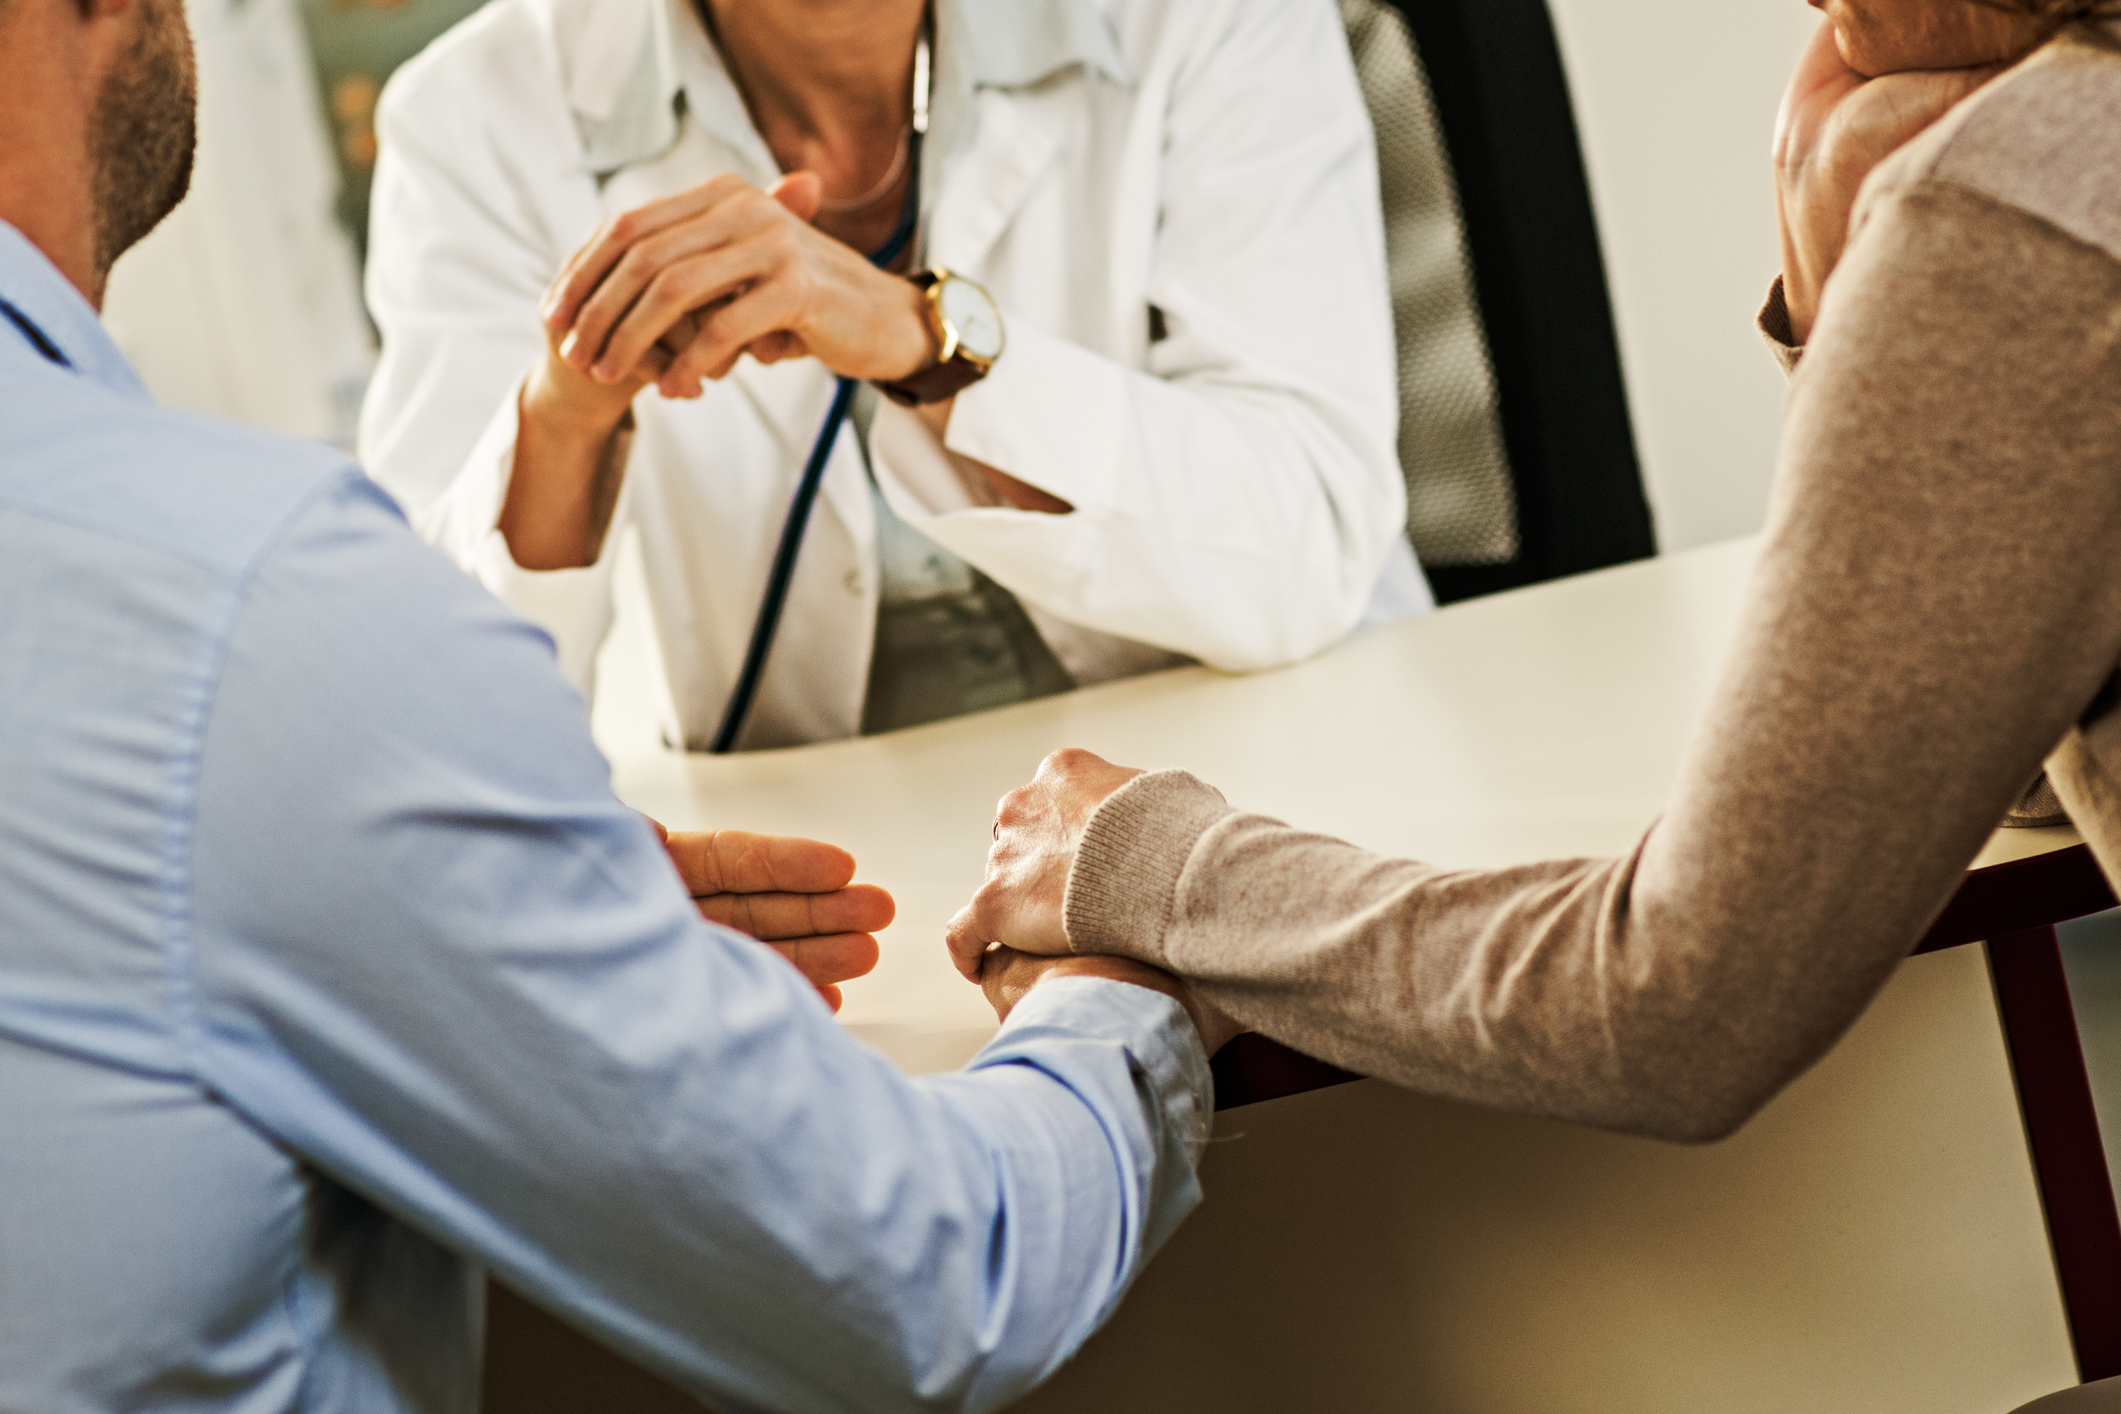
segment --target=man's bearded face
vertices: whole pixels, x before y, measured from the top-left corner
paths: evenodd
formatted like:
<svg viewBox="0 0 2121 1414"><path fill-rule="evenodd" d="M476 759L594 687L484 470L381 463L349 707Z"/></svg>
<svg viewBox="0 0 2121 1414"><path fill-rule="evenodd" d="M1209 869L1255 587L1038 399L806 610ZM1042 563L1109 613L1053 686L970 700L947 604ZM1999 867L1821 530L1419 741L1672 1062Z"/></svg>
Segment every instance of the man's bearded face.
<svg viewBox="0 0 2121 1414"><path fill-rule="evenodd" d="M181 0L141 0L141 25L131 50L113 66L98 97L92 134L99 269L106 273L117 257L151 231L183 198L189 187L195 142L196 79L193 50Z"/></svg>

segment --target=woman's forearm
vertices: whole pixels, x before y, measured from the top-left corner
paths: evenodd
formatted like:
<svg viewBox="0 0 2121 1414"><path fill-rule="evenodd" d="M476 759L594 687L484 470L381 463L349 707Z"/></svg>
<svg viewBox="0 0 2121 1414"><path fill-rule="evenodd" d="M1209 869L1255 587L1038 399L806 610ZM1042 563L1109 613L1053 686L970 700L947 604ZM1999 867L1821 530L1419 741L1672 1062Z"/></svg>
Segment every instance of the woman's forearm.
<svg viewBox="0 0 2121 1414"><path fill-rule="evenodd" d="M1269 1034L1341 1065L1434 1092L1669 1138L1704 1139L1729 1131L1827 1050L1855 1019L1949 896L1981 842L2120 659L2121 423L2100 413L2121 371L2121 263L2036 219L1960 187L1935 183L1885 202L1843 261L1794 385L1770 528L1738 641L1666 813L1631 857L1460 872L1389 860L1223 807L1199 788L1150 776L1112 797L1093 822L1068 889L1068 937L1080 949L1118 951L1196 978L1205 1000ZM1091 860L1126 860L1127 889L1103 883Z"/></svg>

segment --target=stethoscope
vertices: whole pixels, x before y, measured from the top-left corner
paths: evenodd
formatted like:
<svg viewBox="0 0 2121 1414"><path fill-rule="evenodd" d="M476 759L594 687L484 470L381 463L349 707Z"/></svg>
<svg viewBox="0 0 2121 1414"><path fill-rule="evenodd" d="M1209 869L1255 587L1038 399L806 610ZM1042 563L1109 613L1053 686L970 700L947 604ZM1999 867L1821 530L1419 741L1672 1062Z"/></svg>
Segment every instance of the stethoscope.
<svg viewBox="0 0 2121 1414"><path fill-rule="evenodd" d="M737 680L708 751L727 755L735 744L753 704L766 663L774 643L797 560L830 454L851 410L858 380L837 376L833 396L809 454L783 526ZM888 268L904 254L914 237L918 223L922 144L928 125L931 87L930 46L924 29L915 49L912 124L908 135L906 191L898 221L886 241L867 257L875 267Z"/></svg>

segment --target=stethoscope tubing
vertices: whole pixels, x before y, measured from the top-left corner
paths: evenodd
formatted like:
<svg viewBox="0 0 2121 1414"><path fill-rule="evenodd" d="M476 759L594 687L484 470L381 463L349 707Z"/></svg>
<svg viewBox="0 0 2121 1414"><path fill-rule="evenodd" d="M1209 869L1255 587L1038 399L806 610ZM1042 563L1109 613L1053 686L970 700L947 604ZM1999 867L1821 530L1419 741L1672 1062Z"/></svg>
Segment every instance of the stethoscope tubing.
<svg viewBox="0 0 2121 1414"><path fill-rule="evenodd" d="M832 399L808 457L785 518L739 674L708 750L713 754L731 753L751 710L778 631L795 568L831 453L852 408L857 385L855 379L837 376ZM908 185L898 222L884 244L868 256L873 265L885 269L897 261L912 242L918 224L922 132L917 128L909 137Z"/></svg>

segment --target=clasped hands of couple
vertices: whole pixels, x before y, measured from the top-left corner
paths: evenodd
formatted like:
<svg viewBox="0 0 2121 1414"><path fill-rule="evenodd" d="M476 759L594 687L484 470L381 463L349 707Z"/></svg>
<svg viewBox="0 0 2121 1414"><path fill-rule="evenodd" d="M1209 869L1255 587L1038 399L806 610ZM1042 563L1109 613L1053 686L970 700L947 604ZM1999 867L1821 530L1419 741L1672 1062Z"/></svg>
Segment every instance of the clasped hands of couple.
<svg viewBox="0 0 2121 1414"><path fill-rule="evenodd" d="M814 177L796 173L766 195L728 176L613 221L561 273L544 308L552 349L544 380L562 397L598 399L614 423L634 394L654 382L667 397L695 396L747 352L764 363L812 354L847 376L893 379L915 372L934 355L910 285L876 270L847 246L810 230L819 192ZM1859 27L1824 23L1801 59L1778 118L1774 151L1785 301L1793 344L1808 340L1827 279L1841 255L1860 186L1873 168L2007 66L1985 62L1979 33L1940 51L1969 61L1963 68L1901 67L1892 53L1868 51ZM1067 884L1083 834L1099 805L1140 772L1073 749L1046 757L1032 781L1001 799L982 887L946 928L946 943L959 972L981 986L1001 1019L1040 982L1063 976L1103 977L1161 991L1185 1007L1210 1055L1244 1028L1195 996L1182 980L1131 959L1074 954L1063 919ZM893 918L894 903L882 888L851 883L855 862L844 850L814 841L724 832L664 835L671 856L704 916L762 939L789 959L837 1011L841 984L867 973L879 958L874 934Z"/></svg>
<svg viewBox="0 0 2121 1414"><path fill-rule="evenodd" d="M1113 765L1083 750L1049 755L1033 781L1004 797L994 822L985 883L947 927L946 943L961 974L981 986L1002 1021L1030 989L1053 977L1105 977L1162 992L1185 1008L1210 1055L1243 1028L1196 998L1180 979L1130 959L1072 953L1063 921L1064 891L1084 829L1103 799L1142 772ZM777 950L812 984L835 1012L842 1003L841 984L867 974L880 958L874 933L889 925L896 912L891 894L874 885L852 883L856 862L846 851L819 841L730 830L675 834L654 825L703 918L749 934Z"/></svg>

